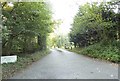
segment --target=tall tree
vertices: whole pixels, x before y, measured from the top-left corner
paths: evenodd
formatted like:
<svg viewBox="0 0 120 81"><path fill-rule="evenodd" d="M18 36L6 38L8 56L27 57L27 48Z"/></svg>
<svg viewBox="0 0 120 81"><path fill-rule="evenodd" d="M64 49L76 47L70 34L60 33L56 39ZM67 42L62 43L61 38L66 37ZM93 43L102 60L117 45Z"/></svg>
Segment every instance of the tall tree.
<svg viewBox="0 0 120 81"><path fill-rule="evenodd" d="M76 47L76 45L81 46L85 46L104 40L102 41L107 41L111 39L111 40L116 38L117 29L118 25L117 27L118 24L116 19L117 15L114 11L112 6L111 3L105 3L107 4L102 3L98 4L99 3L94 3L90 4L88 3L82 6L80 6L79 10L75 17L74 16L74 21L72 25L73 27L71 28L72 32L71 30L70 35L71 38L70 39L72 43L73 41Z"/></svg>
<svg viewBox="0 0 120 81"><path fill-rule="evenodd" d="M42 2L15 2L14 5L14 7L12 11L8 11L4 10L4 8L2 9L3 27L3 33L2 37L3 43L3 53L6 54L10 54L16 52L21 52L34 51L36 49L43 48L46 44L46 37L48 33L52 31L52 27L51 12L47 4L48 3Z"/></svg>

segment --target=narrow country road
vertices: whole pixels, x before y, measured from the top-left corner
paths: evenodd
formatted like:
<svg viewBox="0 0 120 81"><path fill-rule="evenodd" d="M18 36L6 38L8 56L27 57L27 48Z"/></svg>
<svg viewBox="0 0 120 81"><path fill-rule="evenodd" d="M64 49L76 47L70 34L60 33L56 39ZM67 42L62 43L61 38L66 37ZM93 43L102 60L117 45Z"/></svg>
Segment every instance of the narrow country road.
<svg viewBox="0 0 120 81"><path fill-rule="evenodd" d="M30 66L21 72L16 75L10 78L13 79L118 79L118 65L117 65L107 62L93 59L82 55L76 54L75 53L60 49L61 51L56 50L58 49L53 49L51 53L44 57L40 60L34 63Z"/></svg>

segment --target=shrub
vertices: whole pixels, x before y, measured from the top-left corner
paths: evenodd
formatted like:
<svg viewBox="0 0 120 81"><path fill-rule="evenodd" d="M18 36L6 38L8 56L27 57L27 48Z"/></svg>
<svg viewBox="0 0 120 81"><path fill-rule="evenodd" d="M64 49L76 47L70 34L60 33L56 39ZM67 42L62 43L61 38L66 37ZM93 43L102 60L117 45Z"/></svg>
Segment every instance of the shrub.
<svg viewBox="0 0 120 81"><path fill-rule="evenodd" d="M119 49L120 42L114 41L113 42L109 42L107 43L101 42L87 47L82 50L81 51L82 54L90 56L90 57L104 59L112 62L116 62L116 63L120 62L120 61L119 57L120 58L119 54L120 56Z"/></svg>

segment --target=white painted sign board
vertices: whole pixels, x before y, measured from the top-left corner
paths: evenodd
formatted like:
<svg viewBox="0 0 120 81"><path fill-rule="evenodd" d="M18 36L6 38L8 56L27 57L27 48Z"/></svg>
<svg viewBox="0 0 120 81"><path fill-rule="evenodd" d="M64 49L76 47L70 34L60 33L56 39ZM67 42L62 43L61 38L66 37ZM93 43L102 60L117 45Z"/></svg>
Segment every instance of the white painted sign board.
<svg viewBox="0 0 120 81"><path fill-rule="evenodd" d="M17 61L17 55L12 55L14 56L1 56L1 64L6 63L13 63Z"/></svg>

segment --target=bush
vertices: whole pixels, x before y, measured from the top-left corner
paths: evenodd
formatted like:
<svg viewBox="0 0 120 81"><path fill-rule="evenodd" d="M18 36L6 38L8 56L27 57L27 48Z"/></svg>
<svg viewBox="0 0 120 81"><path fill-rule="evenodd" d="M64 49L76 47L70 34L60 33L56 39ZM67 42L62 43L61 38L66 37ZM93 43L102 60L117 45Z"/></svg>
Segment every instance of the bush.
<svg viewBox="0 0 120 81"><path fill-rule="evenodd" d="M119 57L120 54L118 50L119 50L119 46L120 42L112 41L114 42L111 42L104 44L104 42L98 43L87 47L82 50L81 51L82 54L87 55L91 57L98 58L106 60L117 63L120 62L120 55Z"/></svg>

